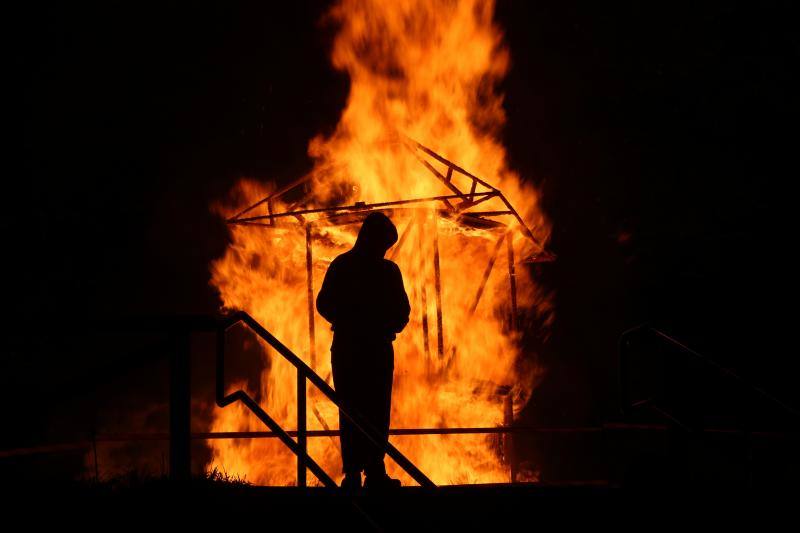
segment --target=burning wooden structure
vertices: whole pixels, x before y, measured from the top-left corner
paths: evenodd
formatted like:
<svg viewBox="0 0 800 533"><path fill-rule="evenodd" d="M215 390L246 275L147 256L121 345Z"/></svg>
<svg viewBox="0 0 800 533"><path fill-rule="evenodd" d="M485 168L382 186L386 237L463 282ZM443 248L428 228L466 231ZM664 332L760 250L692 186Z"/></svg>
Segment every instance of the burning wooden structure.
<svg viewBox="0 0 800 533"><path fill-rule="evenodd" d="M388 252L392 260L401 252L415 230L419 241L430 239L430 257L426 257L424 245L415 251L421 262L432 265L435 315L432 320L428 315L428 296L424 281L417 289L421 297L421 325L425 358L429 361L435 356L438 364L426 364L427 372L446 373L458 350L458 343L450 339L446 350L442 290L443 278L440 266L439 221L446 221L462 228L491 232L495 240L482 271L473 272L475 279L471 289L473 293L467 317L472 317L478 307L499 256L504 252L507 258L508 299L511 305L507 323L510 330L519 329L516 264L551 262L555 257L547 251L502 191L416 141L407 138L403 143L429 173L444 186L448 194L368 203L360 202L322 207L309 206L302 194L311 174L278 189L227 219L229 225L255 226L267 230L295 228L297 236L305 236L305 273L308 325L308 362L311 369L319 371L315 319L314 241L321 229L328 227L358 226L368 213L378 210L386 213L401 223L399 242ZM490 395L501 398L503 426L510 427L513 420L512 383L494 383L490 381L474 383L476 389L491 389ZM446 434L496 434L496 427L443 427L437 428L406 428L407 435ZM512 481L517 476L513 456L512 433L501 433L502 456L509 467ZM312 400L310 408L323 430L311 431L310 436L336 435ZM527 242L527 254L519 261L515 256L514 235L521 235ZM489 210L482 209L491 199L500 209ZM428 340L434 331L435 347Z"/></svg>
<svg viewBox="0 0 800 533"><path fill-rule="evenodd" d="M281 188L229 218L227 224L260 226L269 229L284 225L289 221L304 228L305 238L308 310L308 327L311 367L316 367L315 340L313 256L314 228L324 225L342 225L359 224L368 213L376 210L394 214L398 209L409 210L409 205L417 212L407 217L398 242L390 251L390 259L397 255L415 224L423 231L431 229L436 310L436 353L440 359L445 357L442 322L441 279L438 239L438 219L443 218L467 227L497 230L499 236L480 280L475 287L475 295L469 314L475 313L504 242L508 257L508 273L511 308L510 324L514 329L518 328L517 293L513 232L518 231L529 240L533 248L532 253L518 262L523 263L549 262L555 259L537 239L524 220L500 190L416 141L408 139L405 143L425 168L449 190L450 194L421 198L401 199L375 203L357 202L351 205L314 208L302 208L303 200L291 202L288 210L278 212L275 207L277 201L307 183L312 178L309 174ZM494 198L499 199L506 209L487 211L473 210ZM419 216L418 211L435 213L432 229L425 227L426 220ZM508 216L519 226L515 227L496 219ZM440 172L427 158L446 166L445 173ZM461 176L468 184L468 190L462 189L455 176ZM422 321L427 342L428 318L426 313ZM266 208L266 214L252 214L259 208ZM430 346L425 342L426 355L430 355Z"/></svg>
<svg viewBox="0 0 800 533"><path fill-rule="evenodd" d="M436 483L506 482L509 475L493 429L510 424L515 410L526 404L542 372L534 355L525 352L522 332L553 320L549 291L535 280L531 268L519 268L521 264L552 260L545 248L551 225L540 208L537 188L511 168L498 134L505 120L499 85L510 63L500 28L493 21L494 2L484 0L391 2L341 0L329 13L339 27L331 52L331 63L350 77L349 95L336 127L309 140L308 151L314 166L300 179L282 187L269 180L242 179L232 191L232 203L216 209L227 220L231 241L226 253L211 265L211 283L219 292L224 309L245 311L294 351L321 377L329 374L330 329L320 327L314 308L315 287L332 259L353 245L359 224L370 211L386 211L398 227L400 240L389 253L402 271L412 309L409 325L396 340L392 414L392 428L417 434L394 433L393 441ZM257 483L280 485L295 482L291 456L278 442L213 442L211 464L245 475ZM267 345L260 345L264 364L258 381L249 379L250 391L284 427L292 427L299 397L293 371ZM251 432L260 428L248 412L232 406L214 413L210 429L215 432ZM330 434L337 410L322 398L309 397L309 435ZM339 447L333 437L309 440L309 450L329 472L340 467Z"/></svg>

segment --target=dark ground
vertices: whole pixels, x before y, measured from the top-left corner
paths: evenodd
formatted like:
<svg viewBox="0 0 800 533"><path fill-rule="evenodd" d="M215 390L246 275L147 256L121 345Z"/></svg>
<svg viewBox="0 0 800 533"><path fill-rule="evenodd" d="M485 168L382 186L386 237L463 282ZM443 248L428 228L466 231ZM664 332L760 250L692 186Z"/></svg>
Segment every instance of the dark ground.
<svg viewBox="0 0 800 533"><path fill-rule="evenodd" d="M594 424L616 413L616 342L622 329L650 320L795 405L799 404L794 336L794 228L788 188L796 176L798 41L790 2L623 2L585 3L500 1L497 10L514 62L504 86L509 122L504 134L512 166L539 184L554 231L551 247L559 259L538 273L556 293L557 320L542 357L549 372L524 422L550 424ZM6 283L2 342L3 448L56 439L72 422L57 406L70 406L67 393L77 383L107 383L119 350L97 341L83 349L83 328L96 317L217 311L219 301L208 283L208 265L226 246L225 226L209 209L241 176L286 181L310 169L305 147L312 136L335 126L349 87L346 77L330 68L327 57L332 31L317 24L325 2L238 4L212 8L118 2L20 9L7 13L8 59L4 62L11 141L5 158L2 278ZM164 392L153 370L136 370L149 387L141 402ZM126 377L101 392L125 391L137 379ZM138 397L100 401L135 409ZM164 414L148 416L143 426L163 424ZM33 399L19 397L25 391L43 395ZM125 340L127 351L142 340Z"/></svg>
<svg viewBox="0 0 800 533"><path fill-rule="evenodd" d="M402 488L398 492L347 494L341 491L317 488L304 490L294 487L250 487L202 484L187 487L164 483L155 483L122 490L110 490L106 487L83 487L70 493L39 491L39 497L55 494L51 508L60 525L74 522L86 529L105 529L123 519L127 525L168 527L178 529L198 526L202 528L243 528L249 526L300 530L397 531L493 531L546 529L640 531L644 527L681 528L688 522L700 527L734 528L752 516L760 528L779 529L791 518L792 501L784 496L772 494L763 496L725 491L710 494L689 490L676 495L660 491L648 491L632 494L595 487L469 486L449 486L431 491L417 487ZM9 508L8 516L23 516L37 509L21 493L4 501L23 503ZM38 524L51 517L41 517L33 521Z"/></svg>

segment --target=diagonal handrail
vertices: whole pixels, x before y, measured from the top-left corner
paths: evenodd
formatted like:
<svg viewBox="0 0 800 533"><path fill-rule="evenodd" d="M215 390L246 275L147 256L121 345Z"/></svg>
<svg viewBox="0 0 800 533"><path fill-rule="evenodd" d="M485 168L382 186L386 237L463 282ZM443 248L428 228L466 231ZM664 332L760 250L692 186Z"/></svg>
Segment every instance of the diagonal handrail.
<svg viewBox="0 0 800 533"><path fill-rule="evenodd" d="M306 447L305 407L306 401L305 393L307 380L317 387L364 436L374 445L380 448L420 485L424 487L432 488L437 486L415 466L411 461L389 442L382 439L379 432L359 413L343 408L334 389L317 374L310 367L259 323L244 311L238 311L223 318L217 329L216 388L216 403L222 408L239 400L277 435L280 440L298 457L298 485L305 485L305 466L326 486L335 488L336 484L308 454ZM267 343L297 369L298 400L298 428L296 441L245 392L238 390L230 394L225 395L224 358L225 332L240 322L244 324Z"/></svg>
<svg viewBox="0 0 800 533"><path fill-rule="evenodd" d="M764 389L751 383L732 370L721 365L711 358L698 352L664 332L646 323L626 330L620 335L619 344L620 359L619 364L619 382L623 403L623 411L633 406L627 393L629 379L628 364L628 348L631 337L642 332L652 334L659 340L679 351L692 356L703 363L709 368L713 369L717 374L726 378L757 395L772 405L795 419L800 421L800 412Z"/></svg>

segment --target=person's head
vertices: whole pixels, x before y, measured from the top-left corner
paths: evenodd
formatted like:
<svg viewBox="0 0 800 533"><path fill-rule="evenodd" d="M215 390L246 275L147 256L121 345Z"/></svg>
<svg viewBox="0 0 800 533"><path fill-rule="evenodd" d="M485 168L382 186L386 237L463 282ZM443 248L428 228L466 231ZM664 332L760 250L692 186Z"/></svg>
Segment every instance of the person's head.
<svg viewBox="0 0 800 533"><path fill-rule="evenodd" d="M373 212L368 215L363 222L356 241L354 248L360 252L379 257L383 257L388 249L397 242L398 238L397 229L388 217L382 213L378 212Z"/></svg>

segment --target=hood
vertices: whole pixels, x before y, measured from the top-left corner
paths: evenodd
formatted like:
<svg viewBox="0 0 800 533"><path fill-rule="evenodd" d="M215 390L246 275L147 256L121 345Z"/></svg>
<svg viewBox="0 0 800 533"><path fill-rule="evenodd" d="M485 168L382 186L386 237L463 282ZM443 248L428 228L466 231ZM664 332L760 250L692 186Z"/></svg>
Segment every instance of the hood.
<svg viewBox="0 0 800 533"><path fill-rule="evenodd" d="M354 250L368 255L382 258L390 247L396 243L398 239L398 235L396 227L387 216L379 212L373 212L367 216L363 222L354 246Z"/></svg>

